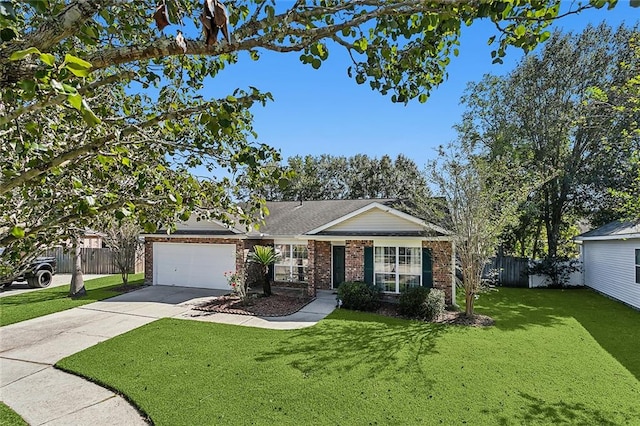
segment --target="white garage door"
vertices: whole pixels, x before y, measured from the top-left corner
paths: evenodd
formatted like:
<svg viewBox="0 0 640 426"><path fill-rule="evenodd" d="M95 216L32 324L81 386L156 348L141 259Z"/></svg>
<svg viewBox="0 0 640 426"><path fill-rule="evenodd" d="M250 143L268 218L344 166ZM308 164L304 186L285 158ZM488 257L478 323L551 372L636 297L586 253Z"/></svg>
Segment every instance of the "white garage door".
<svg viewBox="0 0 640 426"><path fill-rule="evenodd" d="M153 243L153 285L160 285L223 289L231 289L223 273L235 270L235 244L170 243Z"/></svg>

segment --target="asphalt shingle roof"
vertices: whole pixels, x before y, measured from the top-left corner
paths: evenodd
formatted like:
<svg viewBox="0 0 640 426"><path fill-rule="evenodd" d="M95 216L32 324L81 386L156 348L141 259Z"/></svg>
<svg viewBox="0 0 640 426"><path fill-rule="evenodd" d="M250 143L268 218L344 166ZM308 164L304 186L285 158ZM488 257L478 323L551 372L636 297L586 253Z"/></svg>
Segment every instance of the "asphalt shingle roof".
<svg viewBox="0 0 640 426"><path fill-rule="evenodd" d="M353 200L337 200L303 201L267 202L266 205L270 213L266 220L266 224L261 226L258 232L263 234L285 236L301 235L362 208L374 202L387 205L394 201L390 199L357 199Z"/></svg>
<svg viewBox="0 0 640 426"><path fill-rule="evenodd" d="M614 236L618 236L623 237L630 234L640 234L640 221L614 221L598 228L582 234L577 237L577 239L597 237Z"/></svg>

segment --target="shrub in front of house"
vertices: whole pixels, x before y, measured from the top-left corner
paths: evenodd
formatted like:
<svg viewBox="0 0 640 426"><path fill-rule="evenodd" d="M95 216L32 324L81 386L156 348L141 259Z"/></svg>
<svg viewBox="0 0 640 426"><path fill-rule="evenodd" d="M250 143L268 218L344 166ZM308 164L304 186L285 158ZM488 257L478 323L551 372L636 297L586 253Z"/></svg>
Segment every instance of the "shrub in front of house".
<svg viewBox="0 0 640 426"><path fill-rule="evenodd" d="M398 312L405 317L422 319L424 316L424 307L423 305L426 299L429 289L424 287L410 287L401 292L398 302Z"/></svg>
<svg viewBox="0 0 640 426"><path fill-rule="evenodd" d="M433 288L429 290L429 291L423 303L423 318L428 321L432 321L444 313L446 305L445 302L445 294L443 290Z"/></svg>
<svg viewBox="0 0 640 426"><path fill-rule="evenodd" d="M374 311L378 309L380 305L380 298L381 292L379 288L367 284L363 282L345 282L340 285L337 292L337 296L341 303L342 308L361 311Z"/></svg>
<svg viewBox="0 0 640 426"><path fill-rule="evenodd" d="M400 314L406 317L429 321L431 321L436 318L444 312L446 306L445 301L445 293L441 290L433 288L429 289L422 287L411 287L402 292L398 301L398 310Z"/></svg>

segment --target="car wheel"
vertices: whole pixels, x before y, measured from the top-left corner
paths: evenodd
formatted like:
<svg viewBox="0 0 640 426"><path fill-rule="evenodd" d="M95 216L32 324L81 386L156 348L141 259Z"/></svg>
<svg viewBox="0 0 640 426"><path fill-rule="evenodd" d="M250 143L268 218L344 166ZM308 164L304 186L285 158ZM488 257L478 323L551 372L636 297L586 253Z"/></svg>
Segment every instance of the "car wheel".
<svg viewBox="0 0 640 426"><path fill-rule="evenodd" d="M6 289L11 287L12 283L13 282L5 282L7 283L2 283L1 286Z"/></svg>
<svg viewBox="0 0 640 426"><path fill-rule="evenodd" d="M52 273L48 270L44 269L36 272L35 277L29 278L28 283L29 287L36 288L46 288L51 284L52 280Z"/></svg>

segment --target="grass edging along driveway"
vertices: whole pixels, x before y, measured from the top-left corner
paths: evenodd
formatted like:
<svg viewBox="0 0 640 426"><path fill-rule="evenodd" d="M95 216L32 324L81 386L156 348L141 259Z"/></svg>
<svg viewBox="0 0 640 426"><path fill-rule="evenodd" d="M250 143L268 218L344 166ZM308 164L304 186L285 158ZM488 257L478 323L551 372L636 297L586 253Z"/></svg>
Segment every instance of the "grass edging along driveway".
<svg viewBox="0 0 640 426"><path fill-rule="evenodd" d="M21 416L14 412L11 408L4 404L5 403L0 402L0 425L5 426L28 426L28 425Z"/></svg>
<svg viewBox="0 0 640 426"><path fill-rule="evenodd" d="M18 295L0 298L0 326L3 326L61 311L119 295L114 289L122 285L121 275L112 275L85 281L85 286L87 290L87 296L73 299L68 296L69 286L54 287ZM143 274L130 274L129 279L129 285L133 287L143 285Z"/></svg>
<svg viewBox="0 0 640 426"><path fill-rule="evenodd" d="M158 425L204 424L461 424L634 424L640 421L640 363L636 354L640 353L640 313L587 290L561 291L502 289L496 293L479 298L478 310L495 318L497 326L485 329L429 324L343 310L338 310L314 327L299 330L279 331L164 318L59 361L58 367L84 376L124 394Z"/></svg>

